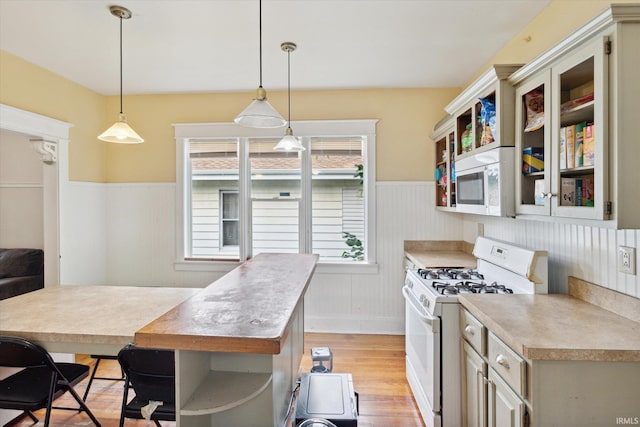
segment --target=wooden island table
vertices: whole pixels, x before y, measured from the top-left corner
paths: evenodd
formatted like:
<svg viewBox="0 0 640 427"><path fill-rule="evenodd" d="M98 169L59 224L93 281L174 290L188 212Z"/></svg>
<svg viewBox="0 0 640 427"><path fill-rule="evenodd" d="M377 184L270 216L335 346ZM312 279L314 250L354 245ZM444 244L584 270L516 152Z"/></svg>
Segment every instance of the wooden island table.
<svg viewBox="0 0 640 427"><path fill-rule="evenodd" d="M286 421L291 397L297 379L304 346L304 311L303 298L314 271L318 256L307 254L259 254L216 281L200 292L136 332L134 342L140 347L176 349L176 399L177 425L182 427L201 426L267 427L282 426Z"/></svg>
<svg viewBox="0 0 640 427"><path fill-rule="evenodd" d="M291 396L297 379L304 346L304 325L303 298L315 269L318 256L307 254L259 254L203 289L111 286L54 286L0 301L0 334L19 336L36 342L52 352L114 355L130 341L141 347L173 349L176 353L176 406L178 426L228 426L239 427L282 426L286 420Z"/></svg>

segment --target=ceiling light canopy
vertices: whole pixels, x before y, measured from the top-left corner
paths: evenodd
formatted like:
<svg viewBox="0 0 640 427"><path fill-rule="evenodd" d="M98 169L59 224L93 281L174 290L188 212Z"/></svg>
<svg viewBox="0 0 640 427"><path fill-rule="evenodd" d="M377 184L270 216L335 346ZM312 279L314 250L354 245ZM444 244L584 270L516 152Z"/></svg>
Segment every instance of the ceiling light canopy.
<svg viewBox="0 0 640 427"><path fill-rule="evenodd" d="M285 136L281 140L273 149L277 151L304 151L305 149L298 138L295 137L291 128L291 98L290 94L291 90L290 79L290 53L296 49L297 45L291 42L284 42L280 45L282 50L287 53L287 60L288 72L287 76L288 88L288 126L285 132Z"/></svg>
<svg viewBox="0 0 640 427"><path fill-rule="evenodd" d="M130 19L132 15L129 9L120 6L114 5L109 8L112 15L116 16L120 22L120 111L118 121L97 137L102 141L118 143L131 144L141 143L145 140L139 136L128 124L125 116L123 112L122 67L122 19Z"/></svg>
<svg viewBox="0 0 640 427"><path fill-rule="evenodd" d="M279 114L267 100L266 91L263 87L262 82L262 1L259 1L259 88L258 86L256 97L249 106L242 111L235 119L234 122L245 127L260 128L276 128L284 126L286 122L283 117Z"/></svg>

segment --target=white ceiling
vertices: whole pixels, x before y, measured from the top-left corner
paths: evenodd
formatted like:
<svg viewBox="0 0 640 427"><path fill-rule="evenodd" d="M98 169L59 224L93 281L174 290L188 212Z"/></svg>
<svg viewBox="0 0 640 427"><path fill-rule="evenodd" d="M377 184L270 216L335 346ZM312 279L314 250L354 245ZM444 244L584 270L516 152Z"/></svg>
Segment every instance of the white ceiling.
<svg viewBox="0 0 640 427"><path fill-rule="evenodd" d="M258 0L0 0L0 48L105 95L113 95L119 92L118 21L107 9L115 3L133 11L133 19L123 21L124 69L124 94L240 91L256 89L259 79L259 61ZM552 0L263 0L263 84L266 89L286 89L286 54L279 49L282 41L294 41L299 48L291 54L291 89L393 88L408 87L458 87L463 85L498 51L541 11Z"/></svg>

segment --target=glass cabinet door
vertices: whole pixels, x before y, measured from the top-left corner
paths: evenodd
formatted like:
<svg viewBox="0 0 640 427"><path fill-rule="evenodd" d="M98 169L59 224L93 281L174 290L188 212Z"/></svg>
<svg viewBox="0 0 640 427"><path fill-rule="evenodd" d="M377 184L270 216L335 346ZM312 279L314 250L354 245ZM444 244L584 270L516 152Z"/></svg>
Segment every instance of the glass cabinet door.
<svg viewBox="0 0 640 427"><path fill-rule="evenodd" d="M525 214L550 215L551 202L549 195L551 191L551 160L556 154L551 146L551 113L551 75L549 70L545 70L524 83L516 89L516 214Z"/></svg>
<svg viewBox="0 0 640 427"><path fill-rule="evenodd" d="M552 83L553 125L552 140L556 156L552 158L554 175L552 179L552 214L556 216L595 219L607 219L608 185L606 181L608 136L605 109L608 104L607 92L608 72L608 58L605 54L606 39L598 39L572 54L552 69Z"/></svg>

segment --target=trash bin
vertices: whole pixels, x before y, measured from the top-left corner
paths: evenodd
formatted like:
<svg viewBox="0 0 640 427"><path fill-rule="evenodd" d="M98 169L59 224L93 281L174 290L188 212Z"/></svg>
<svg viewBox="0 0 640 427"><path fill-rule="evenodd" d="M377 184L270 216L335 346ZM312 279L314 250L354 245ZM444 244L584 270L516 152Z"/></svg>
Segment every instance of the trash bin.
<svg viewBox="0 0 640 427"><path fill-rule="evenodd" d="M358 397L354 390L351 373L306 373L302 375L299 394L296 403L296 424L305 421L310 421L304 426L324 426L320 424L312 424L313 419L318 423L328 421L332 424L324 424L325 425L339 427L357 427L358 409Z"/></svg>

